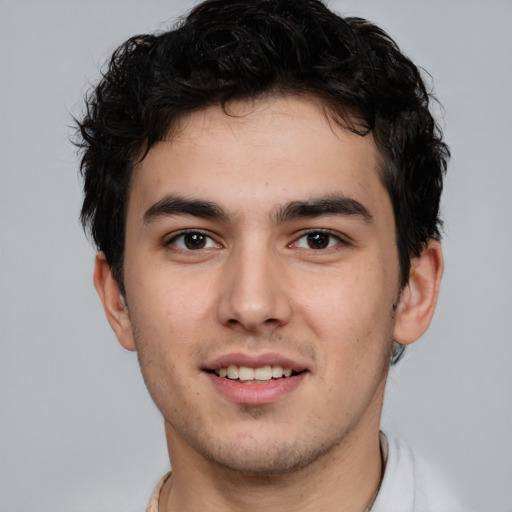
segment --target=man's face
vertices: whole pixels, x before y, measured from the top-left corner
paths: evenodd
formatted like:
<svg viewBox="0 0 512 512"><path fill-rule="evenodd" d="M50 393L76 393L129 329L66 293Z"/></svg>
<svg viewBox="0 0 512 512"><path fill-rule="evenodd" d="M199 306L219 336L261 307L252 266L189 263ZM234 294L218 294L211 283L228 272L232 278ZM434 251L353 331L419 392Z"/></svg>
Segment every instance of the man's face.
<svg viewBox="0 0 512 512"><path fill-rule="evenodd" d="M378 176L379 155L371 136L361 137L328 122L320 105L306 98L281 97L228 105L228 116L217 106L187 116L176 134L152 148L134 173L127 214L124 276L131 331L120 337L126 347L136 346L146 384L165 419L171 454L186 451L229 468L258 473L285 471L303 467L328 452L335 451L345 440L377 431L393 336L395 309L399 296L399 273L392 203Z"/></svg>

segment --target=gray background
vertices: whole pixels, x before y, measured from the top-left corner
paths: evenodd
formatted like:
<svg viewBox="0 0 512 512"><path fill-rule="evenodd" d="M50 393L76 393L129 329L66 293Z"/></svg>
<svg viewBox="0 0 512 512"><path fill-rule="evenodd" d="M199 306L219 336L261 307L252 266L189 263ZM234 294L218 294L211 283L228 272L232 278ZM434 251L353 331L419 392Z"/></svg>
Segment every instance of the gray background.
<svg viewBox="0 0 512 512"><path fill-rule="evenodd" d="M173 0L0 1L0 512L143 511L154 484L168 466L162 422L142 383L134 354L123 351L110 331L92 285L93 251L79 228L80 187L75 150L69 144L71 113L79 114L87 82L98 80L98 69L117 44L133 34L160 28L164 21L186 12L193 2ZM512 0L474 1L342 0L329 3L338 11L367 17L386 28L411 58L433 74L435 89L445 108L442 121L453 153L444 199L446 271L439 308L429 333L413 347L390 379L383 421L388 431L405 436L442 469L472 511L512 511L511 372L512 343L511 336L512 275L511 264L512 174L510 170L512 50Z"/></svg>

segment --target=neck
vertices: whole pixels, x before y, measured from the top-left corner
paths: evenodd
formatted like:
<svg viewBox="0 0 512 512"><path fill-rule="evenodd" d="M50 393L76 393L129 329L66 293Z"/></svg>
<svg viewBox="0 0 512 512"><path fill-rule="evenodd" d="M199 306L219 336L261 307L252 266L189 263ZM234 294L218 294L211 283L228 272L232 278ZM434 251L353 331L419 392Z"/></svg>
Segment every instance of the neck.
<svg viewBox="0 0 512 512"><path fill-rule="evenodd" d="M378 490L382 475L382 462L378 428L360 432L356 429L345 436L335 448L306 467L298 471L279 475L249 475L234 471L205 460L186 445L171 443L169 447L172 454L173 474L162 491L159 511L164 512L201 510L207 512L222 510L228 512L270 512L288 510L307 512L322 510L338 510L363 512L369 508Z"/></svg>

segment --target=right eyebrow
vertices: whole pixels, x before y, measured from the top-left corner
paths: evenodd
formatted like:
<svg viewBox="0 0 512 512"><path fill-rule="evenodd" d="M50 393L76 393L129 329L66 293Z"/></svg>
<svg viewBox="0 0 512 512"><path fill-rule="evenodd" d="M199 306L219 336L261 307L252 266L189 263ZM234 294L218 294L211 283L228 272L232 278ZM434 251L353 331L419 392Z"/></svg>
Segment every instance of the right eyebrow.
<svg viewBox="0 0 512 512"><path fill-rule="evenodd" d="M225 221L228 219L227 213L218 205L212 202L199 199L191 199L180 196L168 195L151 206L143 215L144 223L148 223L157 218L161 217L179 215L188 215L208 219L217 219Z"/></svg>

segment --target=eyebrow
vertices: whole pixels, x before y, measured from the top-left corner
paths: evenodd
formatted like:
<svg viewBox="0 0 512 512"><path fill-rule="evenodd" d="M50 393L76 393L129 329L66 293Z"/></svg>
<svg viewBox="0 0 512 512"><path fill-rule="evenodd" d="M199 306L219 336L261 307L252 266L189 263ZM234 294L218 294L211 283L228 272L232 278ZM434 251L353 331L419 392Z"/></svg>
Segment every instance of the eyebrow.
<svg viewBox="0 0 512 512"><path fill-rule="evenodd" d="M359 217L366 223L370 223L373 219L372 215L364 205L355 199L346 196L338 195L329 195L302 201L293 201L280 208L276 211L274 216L277 222L284 222L302 218L310 218L322 216L336 215L337 216Z"/></svg>
<svg viewBox="0 0 512 512"><path fill-rule="evenodd" d="M189 215L201 218L210 219L216 219L226 221L228 220L228 214L218 205L209 201L197 199L190 199L185 197L168 195L150 207L144 214L143 218L145 223L148 223L156 218L177 215Z"/></svg>
<svg viewBox="0 0 512 512"><path fill-rule="evenodd" d="M332 215L343 216L353 216L360 217L365 223L370 223L373 217L365 206L353 198L339 195L329 195L310 199L290 202L276 209L272 216L276 223L287 222L298 219ZM229 215L224 209L214 202L198 199L192 199L181 196L167 195L149 208L143 215L144 223L148 223L157 218L176 215L189 215L201 218L225 221L229 221Z"/></svg>

